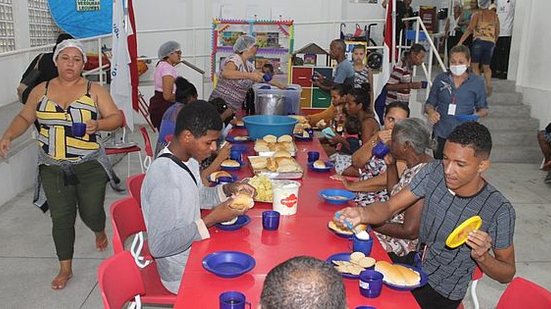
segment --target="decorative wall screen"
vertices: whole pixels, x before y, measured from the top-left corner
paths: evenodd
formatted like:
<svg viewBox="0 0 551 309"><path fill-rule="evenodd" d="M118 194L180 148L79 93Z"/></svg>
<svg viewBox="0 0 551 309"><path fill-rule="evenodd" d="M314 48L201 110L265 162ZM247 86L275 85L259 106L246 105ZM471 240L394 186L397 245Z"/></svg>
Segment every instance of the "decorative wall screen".
<svg viewBox="0 0 551 309"><path fill-rule="evenodd" d="M12 0L0 0L0 52L6 52L15 50L15 39L14 28L13 7Z"/></svg>
<svg viewBox="0 0 551 309"><path fill-rule="evenodd" d="M47 0L28 0L29 26L30 47L45 45L55 43L57 37L61 31L57 26L53 20L50 13Z"/></svg>

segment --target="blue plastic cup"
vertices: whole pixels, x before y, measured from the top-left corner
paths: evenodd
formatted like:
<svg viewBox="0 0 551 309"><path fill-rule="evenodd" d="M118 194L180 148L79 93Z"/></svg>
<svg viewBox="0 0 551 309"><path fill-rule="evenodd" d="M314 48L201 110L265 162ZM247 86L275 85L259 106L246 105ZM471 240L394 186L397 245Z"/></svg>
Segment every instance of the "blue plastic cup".
<svg viewBox="0 0 551 309"><path fill-rule="evenodd" d="M220 309L244 309L246 304L247 305L251 308L251 304L250 303L246 301L246 298L244 294L240 292L236 291L227 291L229 292L224 292L220 294L219 299Z"/></svg>
<svg viewBox="0 0 551 309"><path fill-rule="evenodd" d="M242 151L241 151L237 149L232 149L230 152L230 159L237 161L237 162L241 163L243 162L242 157Z"/></svg>
<svg viewBox="0 0 551 309"><path fill-rule="evenodd" d="M390 148L385 144L381 141L380 141L373 147L372 151L372 155L373 155L378 158L382 159L390 152Z"/></svg>
<svg viewBox="0 0 551 309"><path fill-rule="evenodd" d="M272 80L272 75L268 73L265 73L263 76L263 80L266 82L268 82Z"/></svg>
<svg viewBox="0 0 551 309"><path fill-rule="evenodd" d="M319 152L315 151L310 151L307 153L308 157L308 163L311 163L316 161L319 160L320 154Z"/></svg>
<svg viewBox="0 0 551 309"><path fill-rule="evenodd" d="M371 298L375 298L379 296L381 292L383 283L383 274L377 271L373 270L366 270L362 272L361 271L359 279L359 284L360 294L366 297Z"/></svg>
<svg viewBox="0 0 551 309"><path fill-rule="evenodd" d="M373 243L373 240L374 239L370 238L366 240L362 239L359 239L356 234L354 234L353 239L352 250L355 252L361 252L365 254L367 256L369 256L371 252Z"/></svg>
<svg viewBox="0 0 551 309"><path fill-rule="evenodd" d="M280 217L280 213L277 211L270 210L268 211L264 211L262 214L262 224L264 229L267 230L277 230L279 226Z"/></svg>
<svg viewBox="0 0 551 309"><path fill-rule="evenodd" d="M72 135L75 137L82 137L85 135L86 131L86 124L81 122L75 122L72 124L71 131Z"/></svg>

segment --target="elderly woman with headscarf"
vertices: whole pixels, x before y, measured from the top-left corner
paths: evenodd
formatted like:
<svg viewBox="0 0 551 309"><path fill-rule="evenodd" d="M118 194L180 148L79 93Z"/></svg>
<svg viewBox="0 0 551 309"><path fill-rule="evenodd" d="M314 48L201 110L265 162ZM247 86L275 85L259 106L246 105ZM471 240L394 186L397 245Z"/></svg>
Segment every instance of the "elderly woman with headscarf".
<svg viewBox="0 0 551 309"><path fill-rule="evenodd" d="M490 66L496 41L499 36L500 26L499 19L495 11L489 9L491 2L490 0L478 0L479 11L474 14L471 19L470 24L458 43L460 45L473 33L473 42L471 48L472 63L471 68L476 75L480 75L480 69L479 65L482 64L483 72L486 85L486 91L488 96L490 96L493 90L492 83L492 74Z"/></svg>
<svg viewBox="0 0 551 309"><path fill-rule="evenodd" d="M222 68L216 86L209 99L210 102L215 98L222 98L233 110L237 112L241 111L242 105L245 99L247 92L255 82L261 82L263 79L263 73L255 71L254 65L250 61L256 54L258 48L254 37L247 35L243 35L236 40L233 48L234 54L226 58L222 64Z"/></svg>
<svg viewBox="0 0 551 309"><path fill-rule="evenodd" d="M39 185L43 190L50 210L53 224L52 233L58 258L60 262L60 271L50 284L53 289L63 289L72 275L72 264L75 236L75 220L78 211L82 220L95 234L95 246L98 251L104 251L108 244L105 228L106 215L103 207L107 180L113 179L112 171L104 150L97 135L98 131L108 131L120 127L122 123L122 116L107 90L98 84L92 83L81 76L87 57L80 42L72 39L61 42L56 48L53 58L58 70L58 77L40 84L31 91L26 104L21 111L14 119L0 141L0 155L6 158L12 140L24 133L37 119L40 126L38 137L38 169Z"/></svg>
<svg viewBox="0 0 551 309"><path fill-rule="evenodd" d="M154 73L154 84L155 90L154 95L150 100L149 110L151 122L155 128L160 129L162 118L165 112L175 101L175 80L178 74L174 67L181 61L181 48L180 44L174 41L169 41L162 44L159 48L158 53L159 61L156 66Z"/></svg>

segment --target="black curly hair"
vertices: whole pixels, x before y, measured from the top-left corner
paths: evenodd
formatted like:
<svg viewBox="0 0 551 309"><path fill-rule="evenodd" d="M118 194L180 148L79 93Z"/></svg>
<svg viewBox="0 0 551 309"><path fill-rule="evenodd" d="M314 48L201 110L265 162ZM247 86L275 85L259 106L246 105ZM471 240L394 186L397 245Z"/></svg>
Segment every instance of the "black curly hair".
<svg viewBox="0 0 551 309"><path fill-rule="evenodd" d="M492 140L491 135L488 129L483 125L477 122L465 122L456 127L452 132L447 139L448 142L456 143L465 146L473 147L476 157L488 158L490 156L492 145Z"/></svg>

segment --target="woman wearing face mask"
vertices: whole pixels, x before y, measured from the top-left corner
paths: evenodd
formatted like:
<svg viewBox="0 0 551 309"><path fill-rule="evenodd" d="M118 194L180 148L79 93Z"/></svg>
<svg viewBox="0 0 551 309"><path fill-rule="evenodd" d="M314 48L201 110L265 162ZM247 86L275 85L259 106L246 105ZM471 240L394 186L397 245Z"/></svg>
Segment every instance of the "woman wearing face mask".
<svg viewBox="0 0 551 309"><path fill-rule="evenodd" d="M451 49L449 57L450 61L450 72L444 72L438 75L434 80L429 96L425 105L425 111L429 120L433 125L433 135L437 140L437 148L434 152L434 159L443 159L443 150L445 142L448 136L461 121L474 121L481 117L485 117L488 113L484 82L482 78L472 73L468 69L471 63L469 50L466 46L460 45Z"/></svg>

